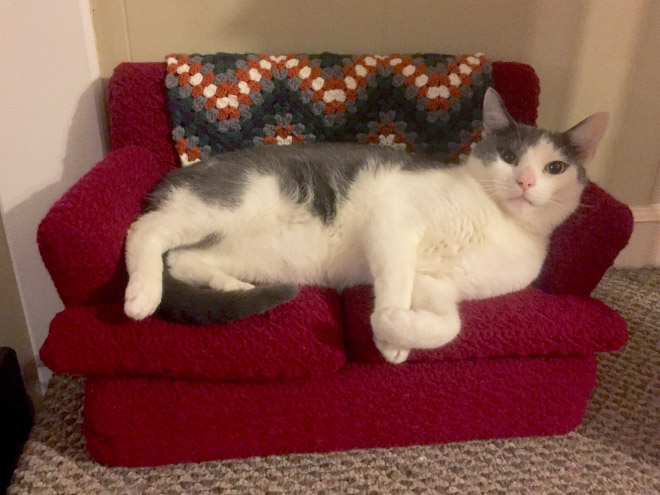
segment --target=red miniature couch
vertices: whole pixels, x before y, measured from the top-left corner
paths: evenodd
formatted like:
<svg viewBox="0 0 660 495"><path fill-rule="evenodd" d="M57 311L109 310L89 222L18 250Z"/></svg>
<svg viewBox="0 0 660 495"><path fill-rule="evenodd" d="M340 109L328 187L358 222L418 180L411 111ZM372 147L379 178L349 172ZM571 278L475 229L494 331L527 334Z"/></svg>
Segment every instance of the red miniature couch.
<svg viewBox="0 0 660 495"><path fill-rule="evenodd" d="M128 226L139 214L143 198L163 175L177 166L178 157L172 142L164 85L164 63L126 63L117 67L108 88L112 152L84 176L54 205L39 227L38 246L65 307L54 319L40 357L55 372L87 375L83 429L92 458L110 465L140 466L277 454L435 443L487 438L565 434L580 424L596 377L596 353L617 350L627 339L625 324L615 311L588 296L631 236L631 211L591 182L585 190L580 209L555 232L543 271L534 286L499 298L461 303L462 330L457 339L440 349L412 352L406 364L386 364L373 345L368 316L374 299L370 287L356 287L339 294L329 289L305 287L294 300L267 313L223 325L196 326L168 323L154 316L136 323L123 314L123 293L127 280L122 248ZM493 64L493 83L515 119L534 125L540 85L532 68L524 64L497 62Z"/></svg>

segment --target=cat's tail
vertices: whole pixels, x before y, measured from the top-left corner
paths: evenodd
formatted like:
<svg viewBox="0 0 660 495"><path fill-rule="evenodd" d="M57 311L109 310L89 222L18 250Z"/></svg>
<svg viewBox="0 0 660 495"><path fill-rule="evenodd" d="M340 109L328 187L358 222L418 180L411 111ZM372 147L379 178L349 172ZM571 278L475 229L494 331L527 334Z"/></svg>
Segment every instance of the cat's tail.
<svg viewBox="0 0 660 495"><path fill-rule="evenodd" d="M298 288L290 285L277 285L258 287L249 290L223 291L193 286L180 281L164 270L163 275L163 293L158 312L163 318L169 321L191 324L199 324L224 323L262 313L277 306L293 299L298 294Z"/></svg>

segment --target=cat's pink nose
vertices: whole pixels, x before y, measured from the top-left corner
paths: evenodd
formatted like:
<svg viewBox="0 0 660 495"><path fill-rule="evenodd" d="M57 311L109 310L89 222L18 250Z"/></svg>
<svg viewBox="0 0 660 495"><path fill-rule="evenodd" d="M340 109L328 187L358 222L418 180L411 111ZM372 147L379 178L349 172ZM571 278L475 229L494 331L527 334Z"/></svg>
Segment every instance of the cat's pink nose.
<svg viewBox="0 0 660 495"><path fill-rule="evenodd" d="M520 175L517 179L516 179L522 190L524 194L524 192L535 185L536 181L535 182L535 177L533 173L530 169L525 169Z"/></svg>

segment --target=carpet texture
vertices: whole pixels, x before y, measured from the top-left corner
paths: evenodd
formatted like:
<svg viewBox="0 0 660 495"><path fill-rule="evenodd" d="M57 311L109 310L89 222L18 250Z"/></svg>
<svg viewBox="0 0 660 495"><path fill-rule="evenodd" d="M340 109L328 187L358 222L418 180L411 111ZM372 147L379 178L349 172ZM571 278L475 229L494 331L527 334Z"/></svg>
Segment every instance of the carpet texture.
<svg viewBox="0 0 660 495"><path fill-rule="evenodd" d="M618 352L600 356L597 385L583 424L567 436L548 438L528 438L322 454L294 455L146 468L108 468L91 461L85 450L81 427L81 412L84 380L63 375L54 376L38 421L26 446L8 494L43 494L275 494L304 493L317 494L428 494L445 493L468 494L624 494L651 495L660 493L660 310L660 269L622 270L610 269L593 295L618 310L627 322L630 335L628 345Z"/></svg>

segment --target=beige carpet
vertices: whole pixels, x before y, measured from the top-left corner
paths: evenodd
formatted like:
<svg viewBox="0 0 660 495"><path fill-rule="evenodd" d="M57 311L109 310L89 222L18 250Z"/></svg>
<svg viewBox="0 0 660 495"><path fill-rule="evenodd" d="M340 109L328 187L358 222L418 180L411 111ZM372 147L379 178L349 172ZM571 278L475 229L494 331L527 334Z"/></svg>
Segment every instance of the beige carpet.
<svg viewBox="0 0 660 495"><path fill-rule="evenodd" d="M83 380L64 376L54 376L45 401L46 406L21 458L8 494L146 494L307 494L533 494L624 494L649 495L660 494L660 270L611 270L594 294L620 311L629 324L630 342L623 350L600 358L597 386L583 424L575 432L563 437L484 441L432 446L262 458L148 468L108 468L90 461L84 449L80 418Z"/></svg>

